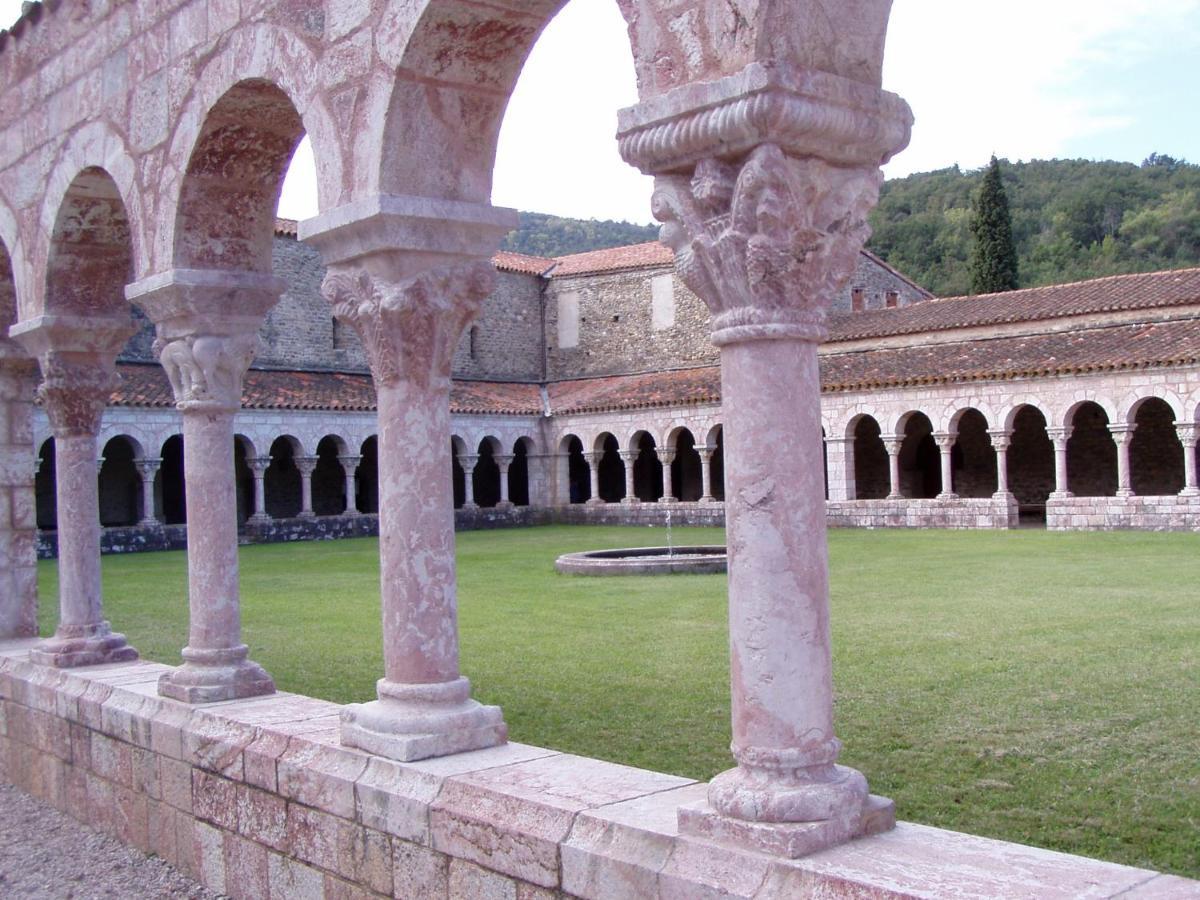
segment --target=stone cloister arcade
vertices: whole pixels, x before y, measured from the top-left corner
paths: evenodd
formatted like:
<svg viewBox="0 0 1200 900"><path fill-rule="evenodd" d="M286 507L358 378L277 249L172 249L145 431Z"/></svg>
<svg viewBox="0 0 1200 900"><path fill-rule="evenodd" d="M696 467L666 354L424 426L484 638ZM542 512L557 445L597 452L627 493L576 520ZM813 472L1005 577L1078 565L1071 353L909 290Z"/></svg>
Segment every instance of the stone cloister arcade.
<svg viewBox="0 0 1200 900"><path fill-rule="evenodd" d="M863 774L836 764L817 345L826 335L825 310L856 262L881 180L880 165L906 145L912 118L905 102L880 88L888 0L836 4L805 0L753 5L624 0L641 102L619 116L623 157L657 181L653 209L684 281L708 304L722 360L724 513L728 524L733 767L707 785L511 744L500 707L479 705L460 670L455 581L450 357L495 280L490 257L516 216L489 203L498 126L524 60L559 1L537 2L208 2L52 3L32 5L0 43L0 295L3 404L0 630L9 639L35 635L33 392L52 431L58 532L59 622L52 637L4 647L5 772L49 799L185 866L220 890L291 897L376 889L361 848L386 845L387 892L432 859L435 897L486 875L514 896L606 896L623 873L673 873L677 895L762 874L742 896L781 896L813 879L844 886L844 873L816 874L794 858L893 828L891 802L870 795ZM281 179L303 134L313 141L321 213L299 231L322 255L332 313L362 337L375 387L383 668L374 701L343 707L280 694L241 638L236 420L260 325L285 286L272 272L270 250ZM137 650L105 620L100 572L99 443L117 355L133 331L133 306L156 325L155 350L175 395L178 438L112 447L112 465L182 458L190 628L179 666L136 663ZM362 441L303 442L282 433L240 445L268 513L268 479L299 482L300 512L313 508L312 481L362 453ZM481 438L455 444L461 465L488 481L531 449ZM629 438L626 486L657 496L658 436L649 432ZM589 837L574 820L628 802L657 809ZM285 817L283 842L236 812L243 801ZM1026 853L1004 877L1025 878L1030 866L1065 866ZM1060 878L1089 879L1084 862Z"/></svg>

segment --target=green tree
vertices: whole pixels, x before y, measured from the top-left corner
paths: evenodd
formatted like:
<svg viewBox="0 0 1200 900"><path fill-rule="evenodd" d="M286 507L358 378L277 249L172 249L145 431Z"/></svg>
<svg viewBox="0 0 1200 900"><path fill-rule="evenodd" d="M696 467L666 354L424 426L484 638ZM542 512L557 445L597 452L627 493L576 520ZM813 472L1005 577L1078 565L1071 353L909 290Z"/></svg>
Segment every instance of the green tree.
<svg viewBox="0 0 1200 900"><path fill-rule="evenodd" d="M1018 285L1018 260L1012 232L1012 221L1007 198L1002 181L998 159L993 155L983 179L975 204L970 229L974 239L970 262L970 286L972 294L1000 292L1015 289Z"/></svg>

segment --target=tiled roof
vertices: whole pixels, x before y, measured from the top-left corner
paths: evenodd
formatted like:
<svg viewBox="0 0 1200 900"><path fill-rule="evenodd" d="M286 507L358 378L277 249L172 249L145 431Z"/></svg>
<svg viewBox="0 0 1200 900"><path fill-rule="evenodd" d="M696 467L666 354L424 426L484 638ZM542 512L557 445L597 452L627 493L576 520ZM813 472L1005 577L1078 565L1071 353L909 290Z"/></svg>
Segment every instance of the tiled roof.
<svg viewBox="0 0 1200 900"><path fill-rule="evenodd" d="M298 237L298 224L297 220L278 217L275 220L275 234L285 236Z"/></svg>
<svg viewBox="0 0 1200 900"><path fill-rule="evenodd" d="M705 367L643 374L591 378L553 383L548 386L551 410L556 414L711 403L720 402L720 370L718 366Z"/></svg>
<svg viewBox="0 0 1200 900"><path fill-rule="evenodd" d="M591 251L558 257L551 277L555 277L673 265L673 252L663 244L654 241L635 245Z"/></svg>
<svg viewBox="0 0 1200 900"><path fill-rule="evenodd" d="M905 307L833 315L830 319L831 340L843 340L893 336L968 327L990 326L1023 321L1035 321L1070 316L1174 306L1200 302L1200 268L1143 274L1120 275L1086 281L993 294L928 300Z"/></svg>
<svg viewBox="0 0 1200 900"><path fill-rule="evenodd" d="M493 263L497 269L522 274L541 276L555 266L555 260L548 258L533 256L507 251L498 251L492 258Z"/></svg>
<svg viewBox="0 0 1200 900"><path fill-rule="evenodd" d="M364 374L250 369L245 376L242 406L247 409L274 409L352 411L373 411L376 407L375 393L370 377ZM453 381L451 395L451 411L466 414L538 415L543 411L538 385L507 383ZM165 373L159 364L118 364L121 381L110 401L113 405L151 407L173 407L174 399Z"/></svg>

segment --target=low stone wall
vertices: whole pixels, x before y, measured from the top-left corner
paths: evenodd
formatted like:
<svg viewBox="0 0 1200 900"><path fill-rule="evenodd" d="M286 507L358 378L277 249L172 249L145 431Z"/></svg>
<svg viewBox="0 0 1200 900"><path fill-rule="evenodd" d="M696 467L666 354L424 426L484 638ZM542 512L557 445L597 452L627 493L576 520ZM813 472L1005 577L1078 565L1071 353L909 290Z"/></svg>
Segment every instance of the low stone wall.
<svg viewBox="0 0 1200 900"><path fill-rule="evenodd" d="M831 501L827 503L827 522L830 527L890 528L894 527L964 529L970 528L997 529L1016 528L1018 523L1018 508L1015 501L989 498L960 498L947 500L925 499Z"/></svg>
<svg viewBox="0 0 1200 900"><path fill-rule="evenodd" d="M1052 530L1135 530L1158 531L1200 531L1200 497L1169 495L1165 496L1101 497L1085 497L1049 498L1046 511L1047 529Z"/></svg>
<svg viewBox="0 0 1200 900"><path fill-rule="evenodd" d="M630 503L574 504L558 507L553 510L551 520L556 524L666 525L667 512L671 514L672 526L711 526L724 527L724 502L680 502L666 503L662 501L650 503Z"/></svg>
<svg viewBox="0 0 1200 900"><path fill-rule="evenodd" d="M197 708L156 696L156 680L170 667L143 662L62 671L30 664L27 640L0 644L0 777L123 842L160 856L217 892L237 898L426 898L540 900L571 898L714 898L995 896L1192 896L1200 884L1171 876L902 822L895 830L794 861L745 852L678 835L677 809L704 802L707 784L517 743L418 763L398 763L339 745L337 705L288 693Z"/></svg>

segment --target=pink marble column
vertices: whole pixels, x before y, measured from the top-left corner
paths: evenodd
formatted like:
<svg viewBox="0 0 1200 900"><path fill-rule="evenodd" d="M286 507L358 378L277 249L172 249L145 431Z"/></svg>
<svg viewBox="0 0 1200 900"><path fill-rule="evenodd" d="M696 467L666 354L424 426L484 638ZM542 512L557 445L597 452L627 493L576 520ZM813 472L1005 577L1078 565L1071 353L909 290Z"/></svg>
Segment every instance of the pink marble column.
<svg viewBox="0 0 1200 900"><path fill-rule="evenodd" d="M32 418L38 366L0 326L0 420L8 426L0 429L0 509L7 510L7 515L0 513L0 585L0 640L35 637L38 633L38 607L34 478L39 459L34 456Z"/></svg>
<svg viewBox="0 0 1200 900"><path fill-rule="evenodd" d="M1068 498L1073 496L1069 489L1068 470L1068 443L1073 430L1072 426L1063 426L1061 427L1047 427L1046 432L1053 444L1055 455L1055 489L1050 493L1050 498Z"/></svg>
<svg viewBox="0 0 1200 900"><path fill-rule="evenodd" d="M659 447L655 449L657 457L662 467L663 471L664 494L663 501L668 503L676 501L673 488L671 466L674 460L676 451L672 448L667 448Z"/></svg>
<svg viewBox="0 0 1200 900"><path fill-rule="evenodd" d="M118 380L114 365L115 357L133 330L130 322L110 319L45 316L15 325L9 333L39 360L43 378L39 393L55 439L57 522L60 619L54 635L30 652L33 662L59 668L128 661L139 656L122 634L114 633L103 615L102 601L98 483L97 475L98 437L103 412Z"/></svg>
<svg viewBox="0 0 1200 900"><path fill-rule="evenodd" d="M513 504L510 500L509 493L509 482L508 477L510 468L513 458L511 455L497 455L493 458L499 468L500 478L500 498L496 508L507 509L512 508Z"/></svg>
<svg viewBox="0 0 1200 900"><path fill-rule="evenodd" d="M621 502L625 504L636 504L642 502L635 492L635 465L640 452L637 448L617 451L624 465L625 494Z"/></svg>
<svg viewBox="0 0 1200 900"><path fill-rule="evenodd" d="M1008 483L1007 460L1007 451L1011 443L1012 432L1007 430L1000 429L987 431L996 457L997 483L997 490L992 496L996 499L1008 499L1012 498Z"/></svg>
<svg viewBox="0 0 1200 900"><path fill-rule="evenodd" d="M319 461L319 457L311 456L294 457L294 462L301 476L301 508L298 515L302 518L312 518L314 514L312 503L312 476Z"/></svg>
<svg viewBox="0 0 1200 900"><path fill-rule="evenodd" d="M711 490L711 461L716 448L707 446L697 447L701 462L702 494L698 502L705 503L716 502Z"/></svg>
<svg viewBox="0 0 1200 900"><path fill-rule="evenodd" d="M1129 447L1134 432L1137 426L1131 422L1126 424L1111 424L1107 427L1115 440L1117 452L1117 466L1118 484L1115 496L1125 498L1134 496L1131 486L1130 477L1130 460Z"/></svg>
<svg viewBox="0 0 1200 900"><path fill-rule="evenodd" d="M377 683L377 700L344 708L341 725L341 743L395 759L413 760L493 746L508 740L500 708L478 704L459 668L453 499L453 486L445 455L450 436L450 373L454 348L496 282L490 256L515 216L484 206L428 198L381 196L326 213L301 225L301 236L321 252L328 267L323 289L338 319L353 327L362 338L378 396L380 509L379 520L384 677Z"/></svg>
<svg viewBox="0 0 1200 900"><path fill-rule="evenodd" d="M183 420L184 472L187 497L189 620L188 644L182 651L183 665L160 676L159 694L188 703L207 703L272 693L275 685L269 674L251 659L241 636L236 478L234 460L234 418L240 407L243 378L258 348L258 327L283 290L282 280L256 273L207 270L172 270L129 286L127 296L145 311L157 327L156 352L171 384Z"/></svg>
<svg viewBox="0 0 1200 900"><path fill-rule="evenodd" d="M268 456L250 458L246 460L254 479L254 512L247 521L255 523L264 523L272 520L266 510L265 491L265 475L272 462L272 458Z"/></svg>
<svg viewBox="0 0 1200 900"><path fill-rule="evenodd" d="M600 462L603 456L603 451L590 451L583 454L589 466L590 490L590 496L586 504L589 505L599 505L605 502L600 496L599 470Z"/></svg>
<svg viewBox="0 0 1200 900"><path fill-rule="evenodd" d="M459 457L460 464L464 473L464 509L474 509L478 508L474 495L474 473L480 457L476 454L464 454Z"/></svg>
<svg viewBox="0 0 1200 900"><path fill-rule="evenodd" d="M903 445L903 438L897 437L883 438L885 449L888 456L889 468L889 492L886 499L892 500L903 499L900 471L899 458Z"/></svg>
<svg viewBox="0 0 1200 900"><path fill-rule="evenodd" d="M958 499L958 494L953 490L952 451L957 435L952 433L933 433L935 442L939 449L940 459L941 489L936 499L943 500Z"/></svg>
<svg viewBox="0 0 1200 900"><path fill-rule="evenodd" d="M157 527L161 524L155 514L155 494L154 485L155 477L161 466L162 458L143 458L135 461L143 486L143 510L139 527Z"/></svg>
<svg viewBox="0 0 1200 900"><path fill-rule="evenodd" d="M1200 495L1200 488L1197 484L1197 468L1196 451L1198 436L1200 436L1200 430L1195 423L1176 422L1175 426L1178 437L1183 447L1185 482L1184 488L1180 492L1180 496L1195 496Z"/></svg>
<svg viewBox="0 0 1200 900"><path fill-rule="evenodd" d="M344 469L346 500L344 514L348 516L355 516L360 514L357 508L356 497L356 470L363 457L355 455L342 455L337 458Z"/></svg>
<svg viewBox="0 0 1200 900"><path fill-rule="evenodd" d="M663 224L661 239L674 250L678 274L712 311L713 342L720 348L725 438L733 752L737 767L712 779L707 802L678 810L682 833L795 857L892 825L891 801L870 798L863 774L836 764L841 745L834 733L828 576L817 344L826 337L825 312L851 274L869 230L865 221L883 178L878 165L906 144L912 116L903 101L865 82L797 68L773 58L711 82L693 83L621 113L619 141L626 160L656 177L653 212Z"/></svg>

